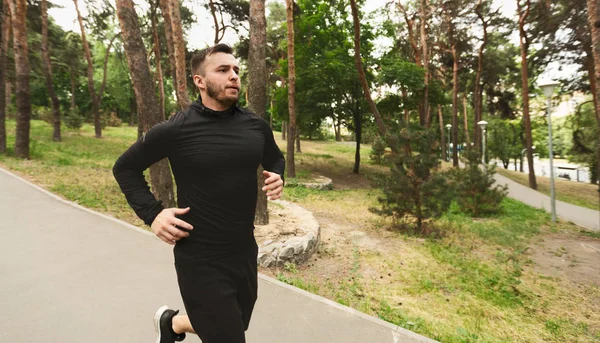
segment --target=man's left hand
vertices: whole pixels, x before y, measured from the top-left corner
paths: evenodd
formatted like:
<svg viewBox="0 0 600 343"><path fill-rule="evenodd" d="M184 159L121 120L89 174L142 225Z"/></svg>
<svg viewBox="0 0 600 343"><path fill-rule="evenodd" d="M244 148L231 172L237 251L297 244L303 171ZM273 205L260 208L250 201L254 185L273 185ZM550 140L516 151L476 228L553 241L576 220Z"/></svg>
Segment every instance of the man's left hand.
<svg viewBox="0 0 600 343"><path fill-rule="evenodd" d="M280 198L283 190L284 183L279 174L271 172L264 170L263 174L265 178L265 186L261 188L266 193L268 200L276 200Z"/></svg>

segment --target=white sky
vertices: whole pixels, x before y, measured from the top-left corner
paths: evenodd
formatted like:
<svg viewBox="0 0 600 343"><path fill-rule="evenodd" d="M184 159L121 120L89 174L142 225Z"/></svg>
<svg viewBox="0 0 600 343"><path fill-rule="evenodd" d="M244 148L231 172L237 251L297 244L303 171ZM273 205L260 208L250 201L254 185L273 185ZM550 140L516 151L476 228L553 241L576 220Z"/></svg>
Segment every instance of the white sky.
<svg viewBox="0 0 600 343"><path fill-rule="evenodd" d="M212 44L214 39L213 19L209 12L202 5L207 0L183 0L186 5L192 9L196 16L196 22L187 33L186 37L188 48L193 50L203 48ZM79 32L79 26L77 22L75 8L72 0L53 0L54 4L65 7L49 9L49 14L65 30ZM540 78L548 79L554 77L562 77L575 73L575 66L560 66L558 63L552 63L547 70ZM501 7L503 16L516 18L516 0L492 0L496 8ZM367 0L365 4L364 11L368 13L383 7L391 0ZM229 28L222 42L232 45L237 42L238 38L236 34ZM87 12L84 1L80 0L78 3L83 16L86 16ZM516 29L514 33L510 38L513 43L518 45L518 32ZM138 6L147 7L146 1L133 0ZM267 2L276 1L286 2L283 0L267 0ZM378 42L377 45L386 44L383 42ZM562 67L563 71L558 69Z"/></svg>

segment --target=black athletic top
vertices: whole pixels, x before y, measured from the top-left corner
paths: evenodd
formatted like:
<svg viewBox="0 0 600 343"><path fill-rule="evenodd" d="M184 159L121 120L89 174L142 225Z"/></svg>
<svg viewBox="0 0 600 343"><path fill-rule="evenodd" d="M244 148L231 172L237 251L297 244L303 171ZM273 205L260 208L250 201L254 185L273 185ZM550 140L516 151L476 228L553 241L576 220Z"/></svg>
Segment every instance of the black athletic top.
<svg viewBox="0 0 600 343"><path fill-rule="evenodd" d="M272 131L266 121L247 110L234 106L224 111L214 111L205 107L198 99L186 111L177 113L168 120L153 127L136 142L117 160L113 168L113 173L131 207L146 224L150 225L163 208L162 203L154 198L142 172L156 162L166 157L170 162L177 186L178 208L190 207L190 212L180 217L194 227L189 236L177 242L175 250L176 257L207 257L221 253L225 254L242 246L253 240L254 221L257 193L257 169L260 163L265 170L284 176L285 160L274 139Z"/></svg>

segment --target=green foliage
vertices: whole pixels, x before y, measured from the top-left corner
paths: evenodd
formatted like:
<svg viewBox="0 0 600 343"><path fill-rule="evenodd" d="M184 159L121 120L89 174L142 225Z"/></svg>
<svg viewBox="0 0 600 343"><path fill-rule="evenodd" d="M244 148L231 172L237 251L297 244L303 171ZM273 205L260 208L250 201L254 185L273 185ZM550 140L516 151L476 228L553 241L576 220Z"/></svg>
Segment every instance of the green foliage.
<svg viewBox="0 0 600 343"><path fill-rule="evenodd" d="M452 192L448 191L451 185L444 173L439 172L440 163L433 147L436 139L436 134L435 130L414 127L410 129L406 128L401 129L398 141L400 147L404 147L403 151L390 158L392 163L390 175L381 177L377 182L385 195L379 199L382 208L371 208L371 211L381 215L393 217L397 224L402 223L404 227L411 229L415 227L420 233L425 233L424 221L441 216L448 210L452 201ZM416 152L409 151L416 148Z"/></svg>
<svg viewBox="0 0 600 343"><path fill-rule="evenodd" d="M377 136L374 141L372 145L372 149L370 155L370 159L376 163L376 164L380 164L383 162L386 145L385 141L379 136Z"/></svg>
<svg viewBox="0 0 600 343"><path fill-rule="evenodd" d="M63 122L67 127L68 128L75 131L79 131L83 125L83 124L85 120L84 116L80 114L79 110L76 108L65 113L63 117Z"/></svg>
<svg viewBox="0 0 600 343"><path fill-rule="evenodd" d="M507 185L494 185L495 166L489 165L483 169L478 165L479 157L479 153L475 151L467 151L465 154L468 160L467 168L463 169L454 169L449 172L455 183L454 187L457 203L461 211L475 217L499 212L501 208L501 204L507 193Z"/></svg>
<svg viewBox="0 0 600 343"><path fill-rule="evenodd" d="M120 127L122 124L122 119L117 116L115 112L110 112L110 114L107 114L103 112L101 114L101 124L103 128L107 126L112 127Z"/></svg>
<svg viewBox="0 0 600 343"><path fill-rule="evenodd" d="M505 120L498 118L489 118L489 127L494 129L487 130L487 150L490 158L494 158L495 157L501 160L505 169L508 168L508 165L511 159L521 158L520 157L522 147L521 140L522 128L521 121L517 120Z"/></svg>
<svg viewBox="0 0 600 343"><path fill-rule="evenodd" d="M587 164L591 172L590 182L595 183L599 178L600 171L598 169L598 157L596 153L596 144L600 144L598 140L600 134L592 101L583 103L579 106L575 115L569 117L568 124L572 130L572 146L569 152L571 160L574 162Z"/></svg>

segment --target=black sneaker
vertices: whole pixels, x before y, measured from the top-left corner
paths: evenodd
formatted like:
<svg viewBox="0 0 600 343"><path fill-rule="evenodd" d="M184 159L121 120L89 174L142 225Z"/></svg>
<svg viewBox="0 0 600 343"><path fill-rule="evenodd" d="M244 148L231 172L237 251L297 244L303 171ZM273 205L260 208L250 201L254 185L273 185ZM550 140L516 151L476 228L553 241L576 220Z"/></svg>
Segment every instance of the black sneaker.
<svg viewBox="0 0 600 343"><path fill-rule="evenodd" d="M162 306L162 307L158 309L154 316L154 324L157 335L156 343L173 343L176 341L181 341L185 339L185 333L178 334L173 331L172 326L172 318L179 313L179 310L175 311L170 309L166 306Z"/></svg>

